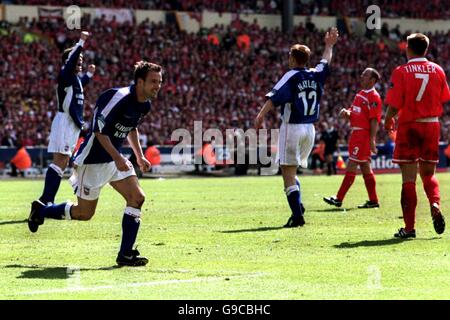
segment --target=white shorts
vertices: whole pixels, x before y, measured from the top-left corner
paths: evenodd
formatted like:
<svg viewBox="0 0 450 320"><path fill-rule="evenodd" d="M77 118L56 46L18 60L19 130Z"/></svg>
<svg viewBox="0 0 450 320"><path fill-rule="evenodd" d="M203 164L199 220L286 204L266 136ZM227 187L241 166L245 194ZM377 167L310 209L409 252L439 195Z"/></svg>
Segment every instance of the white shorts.
<svg viewBox="0 0 450 320"><path fill-rule="evenodd" d="M303 168L307 168L308 163L307 161L313 147L315 138L315 129L313 124L288 124L282 123L280 127L278 149L278 153L277 157L280 165L285 165L300 166Z"/></svg>
<svg viewBox="0 0 450 320"><path fill-rule="evenodd" d="M87 200L94 200L98 199L101 190L103 186L110 182L119 181L131 176L137 176L133 167L132 167L127 171L119 171L116 166L115 162L108 162L110 163L92 164L86 164L78 166L69 180L73 188L76 195L81 198Z"/></svg>
<svg viewBox="0 0 450 320"><path fill-rule="evenodd" d="M77 143L80 134L80 130L74 123L72 119L69 114L62 112L58 112L52 122L48 148L48 153L59 153L71 156Z"/></svg>

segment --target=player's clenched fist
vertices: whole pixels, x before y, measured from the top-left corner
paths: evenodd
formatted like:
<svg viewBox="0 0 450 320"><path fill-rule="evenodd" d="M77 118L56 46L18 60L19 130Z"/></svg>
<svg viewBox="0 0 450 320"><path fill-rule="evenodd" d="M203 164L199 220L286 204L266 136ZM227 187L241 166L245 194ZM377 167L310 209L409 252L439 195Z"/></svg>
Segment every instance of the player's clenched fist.
<svg viewBox="0 0 450 320"><path fill-rule="evenodd" d="M131 162L127 159L121 155L119 156L121 157L117 157L114 161L118 170L121 171L129 171L132 166Z"/></svg>
<svg viewBox="0 0 450 320"><path fill-rule="evenodd" d="M82 31L81 34L80 38L84 41L86 41L89 36L90 36L89 32L85 31Z"/></svg>
<svg viewBox="0 0 450 320"><path fill-rule="evenodd" d="M88 72L89 72L93 74L95 73L96 66L92 64L88 66Z"/></svg>
<svg viewBox="0 0 450 320"><path fill-rule="evenodd" d="M140 157L142 158L137 158L137 164L138 164L140 169L142 172L146 172L150 170L151 166L151 163L144 157Z"/></svg>
<svg viewBox="0 0 450 320"><path fill-rule="evenodd" d="M347 109L343 108L342 108L339 113L339 116L345 119L349 119L351 114L351 111Z"/></svg>

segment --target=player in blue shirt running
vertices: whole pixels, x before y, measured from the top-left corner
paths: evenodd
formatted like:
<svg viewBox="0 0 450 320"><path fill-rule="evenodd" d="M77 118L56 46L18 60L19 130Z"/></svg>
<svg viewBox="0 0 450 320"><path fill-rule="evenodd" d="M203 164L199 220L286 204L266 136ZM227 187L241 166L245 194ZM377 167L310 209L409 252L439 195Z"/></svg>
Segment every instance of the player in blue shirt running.
<svg viewBox="0 0 450 320"><path fill-rule="evenodd" d="M62 57L63 65L57 79L57 113L52 123L50 135L49 139L48 152L53 154L53 161L50 165L46 173L44 188L43 192L39 199L44 204L53 203L60 185L61 179L71 157L84 124L83 116L84 100L83 88L88 84L95 71L95 65L89 65L88 72L81 76L83 60L82 49L89 36L89 32L83 31L77 44L73 47L65 50Z"/></svg>
<svg viewBox="0 0 450 320"><path fill-rule="evenodd" d="M329 73L329 67L332 57L332 50L339 36L337 28L332 28L325 36L325 47L322 59L316 67L311 69L306 67L311 54L310 50L306 45L296 44L291 47L289 54L289 70L266 96L267 100L255 120L255 127L258 129L263 127L265 114L276 107L280 107L282 122L279 133L278 156L283 176L285 192L292 214L285 227L295 227L304 225L304 207L301 200L300 183L296 175L298 166L307 168L307 160L314 144L315 133L314 122L319 121L320 101L326 79Z"/></svg>
<svg viewBox="0 0 450 320"><path fill-rule="evenodd" d="M78 199L78 204L74 205L68 202L56 205L45 205L39 201L34 201L32 205L32 213L29 219L30 230L34 233L43 222L45 218L83 220L88 220L94 215L101 188L108 183L126 199L126 206L122 222L123 235L120 250L116 260L118 266L143 266L149 262L145 257L141 257L138 251L133 248L137 235L140 223L141 209L145 199L145 194L140 186L132 164L120 153L120 148L126 138L134 151L140 169L144 172L148 171L151 165L145 157L140 144L137 126L151 109L151 100L156 98L161 87L162 81L162 68L158 65L140 60L135 66L134 77L135 84L128 87L110 89L101 94L97 102L94 113L91 131L77 153L75 159L76 170L70 180Z"/></svg>

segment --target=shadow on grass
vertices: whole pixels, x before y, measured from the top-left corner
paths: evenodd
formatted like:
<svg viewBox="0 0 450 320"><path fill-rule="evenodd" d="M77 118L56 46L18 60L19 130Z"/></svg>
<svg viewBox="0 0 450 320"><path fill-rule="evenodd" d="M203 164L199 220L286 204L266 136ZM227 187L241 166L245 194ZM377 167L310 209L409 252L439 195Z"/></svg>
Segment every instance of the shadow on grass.
<svg viewBox="0 0 450 320"><path fill-rule="evenodd" d="M67 267L44 267L29 265L8 265L4 267L6 268L29 269L29 270L22 271L21 275L16 278L23 279L23 278L28 279L67 279L73 275L80 271L108 271L120 268L120 267L116 265L108 267L90 268L79 268L75 266Z"/></svg>
<svg viewBox="0 0 450 320"><path fill-rule="evenodd" d="M411 239L402 239L396 238L380 240L368 240L357 242L344 242L338 245L334 245L333 248L344 249L362 247L369 247L378 246L393 245L408 241L432 240L441 239L438 237L434 237L432 238L425 238L419 239L421 238Z"/></svg>
<svg viewBox="0 0 450 320"><path fill-rule="evenodd" d="M264 227L249 229L230 230L224 231L219 231L217 232L224 233L235 233L254 232L259 232L276 230L283 229L283 227L281 226L279 227Z"/></svg>
<svg viewBox="0 0 450 320"><path fill-rule="evenodd" d="M0 221L0 225L18 224L25 223L27 222L27 219L22 219L24 220L20 220L6 221Z"/></svg>

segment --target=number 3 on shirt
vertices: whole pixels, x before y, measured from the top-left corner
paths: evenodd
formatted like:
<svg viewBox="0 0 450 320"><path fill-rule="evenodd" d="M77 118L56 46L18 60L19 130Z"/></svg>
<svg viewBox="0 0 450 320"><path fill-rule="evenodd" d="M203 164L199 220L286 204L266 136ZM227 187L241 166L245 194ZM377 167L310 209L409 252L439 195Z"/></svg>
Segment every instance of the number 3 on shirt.
<svg viewBox="0 0 450 320"><path fill-rule="evenodd" d="M422 83L419 91L416 97L416 101L421 101L422 98L427 85L429 80L429 74L415 73L415 78L418 79L422 79Z"/></svg>
<svg viewBox="0 0 450 320"><path fill-rule="evenodd" d="M315 111L317 96L315 91L311 91L308 96L308 99L313 99L312 105L310 107L306 98L306 93L307 92L303 91L299 93L299 99L300 97L303 101L304 109L304 115L307 116L309 115L310 116L314 115Z"/></svg>

